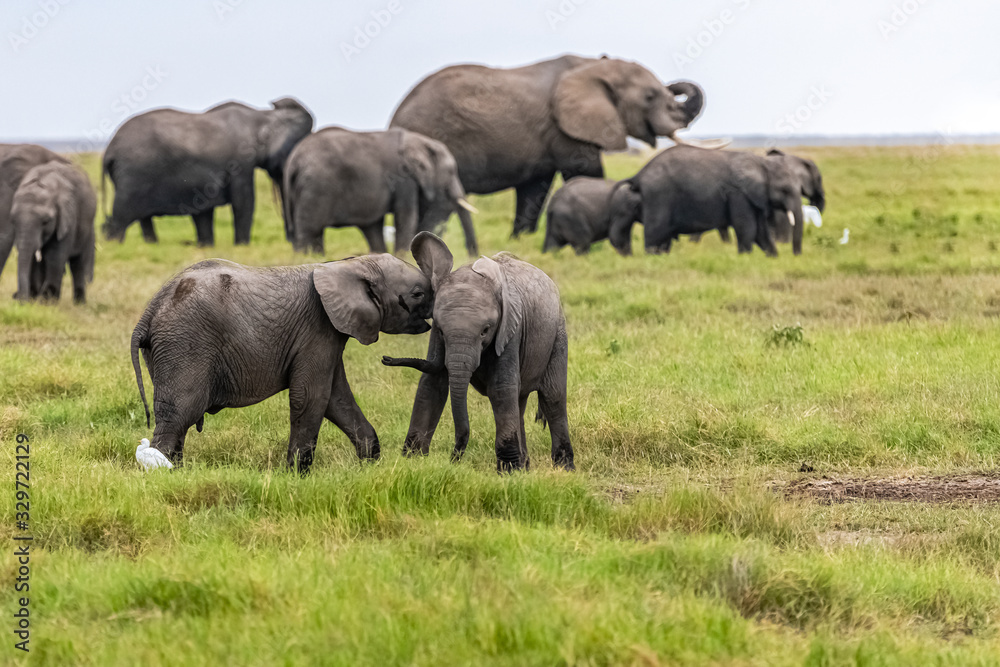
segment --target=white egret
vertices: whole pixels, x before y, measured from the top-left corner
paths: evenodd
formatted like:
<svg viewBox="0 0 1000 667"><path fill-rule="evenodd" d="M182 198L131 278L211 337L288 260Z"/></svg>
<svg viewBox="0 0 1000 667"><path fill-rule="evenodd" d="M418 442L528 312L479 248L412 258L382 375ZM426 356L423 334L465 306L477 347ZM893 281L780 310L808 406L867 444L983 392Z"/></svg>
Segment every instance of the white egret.
<svg viewBox="0 0 1000 667"><path fill-rule="evenodd" d="M822 227L822 217L818 208L809 205L805 205L802 207L804 222L813 224L817 228Z"/></svg>
<svg viewBox="0 0 1000 667"><path fill-rule="evenodd" d="M839 241L840 244L843 245L847 244L849 240L849 230L848 228L844 228L842 237Z"/></svg>
<svg viewBox="0 0 1000 667"><path fill-rule="evenodd" d="M139 445L136 450L136 460L145 470L149 470L162 467L173 468L173 465L163 453L156 449L150 446L150 441L146 438L142 438Z"/></svg>

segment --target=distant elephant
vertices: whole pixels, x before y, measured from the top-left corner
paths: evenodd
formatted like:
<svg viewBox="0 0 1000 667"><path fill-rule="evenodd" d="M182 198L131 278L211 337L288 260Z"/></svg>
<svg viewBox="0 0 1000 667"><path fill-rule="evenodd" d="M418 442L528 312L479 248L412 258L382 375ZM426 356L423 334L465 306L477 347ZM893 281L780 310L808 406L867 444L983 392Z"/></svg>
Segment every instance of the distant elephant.
<svg viewBox="0 0 1000 667"><path fill-rule="evenodd" d="M95 256L94 222L96 211L96 196L90 180L80 169L61 161L51 161L28 170L14 195L10 212L18 251L18 289L15 297L21 301L39 297L55 300L59 299L67 262L72 273L74 302L85 303L86 283L92 282Z"/></svg>
<svg viewBox="0 0 1000 667"><path fill-rule="evenodd" d="M469 384L490 399L496 424L495 446L498 472L529 467L523 415L529 394L538 391L539 417L548 422L552 439L552 458L555 465L574 469L574 455L569 436L566 400L568 342L558 289L551 279L539 269L506 253L479 260L452 273L453 257L444 242L426 231L416 235L411 247L415 260L430 277L434 293L433 326L426 360L383 357L385 365L408 366L422 371L404 447L404 454L427 453L450 390L456 439L452 459L458 461L467 447L470 431L466 399Z"/></svg>
<svg viewBox="0 0 1000 667"><path fill-rule="evenodd" d="M793 174L799 181L801 188L801 196L807 198L810 205L814 206L822 213L825 208L825 194L821 174L816 164L811 160L787 154L777 149L770 149L767 154L768 158L782 162ZM777 211L770 221L777 241L787 242L791 239L793 230L786 216Z"/></svg>
<svg viewBox="0 0 1000 667"><path fill-rule="evenodd" d="M478 253L475 233L469 211L474 210L466 200L454 158L442 143L413 132L400 129L376 132L357 132L338 127L327 127L303 139L289 156L284 175L284 214L287 237L299 251L323 252L323 232L326 227L359 226L363 232L372 252L386 252L383 234L384 217L388 212L394 214L396 251L407 251L414 235L421 230L435 231L456 210L463 226L468 251L473 257Z"/></svg>
<svg viewBox="0 0 1000 667"><path fill-rule="evenodd" d="M705 98L700 87L686 80L665 86L656 76L638 63L604 57L594 58L567 55L508 70L468 64L447 67L426 77L407 94L396 110L389 124L421 133L444 143L455 157L466 193L488 194L514 186L518 200L512 235L534 230L552 181L558 171L565 181L577 176L604 177L600 151L625 150L629 135L655 147L657 136L666 136L682 144L675 132L688 126L700 113Z"/></svg>
<svg viewBox="0 0 1000 667"><path fill-rule="evenodd" d="M690 234L731 227L735 230L739 253L751 252L755 243L769 255L775 256L777 252L768 222L777 211L793 221L793 252L800 255L803 223L799 182L781 161L742 152L709 150L688 146L674 146L658 154L633 177L617 183L612 194L609 237L612 245L622 254L631 254L631 226L640 219L644 226L644 242L647 253L669 252L673 240L681 234Z"/></svg>
<svg viewBox="0 0 1000 667"><path fill-rule="evenodd" d="M69 164L67 160L59 155L41 146L30 144L0 144L0 273L1 275L14 244L14 229L10 219L10 210L14 194L26 173L34 167L52 161Z"/></svg>
<svg viewBox="0 0 1000 667"><path fill-rule="evenodd" d="M214 245L214 207L232 204L236 244L249 244L255 204L254 169L259 167L267 171L280 194L284 163L296 144L311 132L314 122L311 113L293 98L282 98L272 103L273 109L259 110L237 102L227 102L199 114L170 109L157 109L130 118L118 129L105 150L102 170L102 201L105 177L109 177L115 187L113 208L103 227L106 238L122 241L128 226L139 219L144 238L148 243L157 241L152 217L167 215L190 215L194 221L199 246Z"/></svg>
<svg viewBox="0 0 1000 667"><path fill-rule="evenodd" d="M187 268L164 285L151 300L131 336L131 357L148 424L149 416L139 363L141 349L154 387L155 428L152 445L177 463L181 463L186 432L194 424L200 432L205 414L254 404L288 388L291 424L287 463L303 473L309 469L324 416L346 433L361 459L377 459L381 453L377 434L355 402L343 368L342 353L350 336L367 346L377 340L380 331L393 334L419 334L428 330L432 295L428 277L416 268L390 255L372 255L319 264L266 268L248 267L224 260L206 260Z"/></svg>
<svg viewBox="0 0 1000 667"><path fill-rule="evenodd" d="M545 238L542 251L557 250L566 245L571 245L578 255L587 253L592 244L607 238L610 221L610 198L615 182L601 178L579 176L572 179L554 193L548 205Z"/></svg>

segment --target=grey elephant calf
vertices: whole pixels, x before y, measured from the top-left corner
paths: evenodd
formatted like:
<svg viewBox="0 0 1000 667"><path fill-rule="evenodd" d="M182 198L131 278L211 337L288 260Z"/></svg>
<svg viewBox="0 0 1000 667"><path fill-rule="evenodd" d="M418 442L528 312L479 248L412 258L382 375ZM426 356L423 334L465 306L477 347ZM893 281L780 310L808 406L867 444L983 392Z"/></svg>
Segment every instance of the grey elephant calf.
<svg viewBox="0 0 1000 667"><path fill-rule="evenodd" d="M25 300L40 298L59 300L67 263L72 276L74 302L83 304L86 299L86 284L93 281L95 250L94 220L96 211L96 195L88 178L80 169L61 161L51 161L28 170L13 196L10 212L18 254L18 286L15 298Z"/></svg>
<svg viewBox="0 0 1000 667"><path fill-rule="evenodd" d="M408 250L414 235L420 230L433 230L454 212L458 212L470 256L477 253L475 233L469 211L474 210L465 199L465 192L458 176L456 161L444 144L414 132L398 129L376 132L356 132L338 127L327 127L304 139L291 153L286 167L284 186L284 214L287 237L298 251L323 252L323 232L326 227L359 226L363 232L372 252L386 252L383 231L385 214L393 213L396 227L395 248L397 252Z"/></svg>
<svg viewBox="0 0 1000 667"><path fill-rule="evenodd" d="M355 402L343 368L342 353L349 337L367 345L376 341L380 332L395 334L418 334L427 331L432 298L429 277L400 259L382 254L326 263L287 267L253 268L222 260L207 260L189 267L164 285L150 302L131 336L131 355L140 394L149 417L139 364L139 350L143 353L154 388L155 428L152 445L179 464L187 432L193 424L202 429L204 414L254 404L288 388L291 423L287 463L303 473L309 469L324 416L338 426L353 443L360 459L380 457L378 436Z"/></svg>
<svg viewBox="0 0 1000 667"><path fill-rule="evenodd" d="M422 371L404 447L404 454L427 453L450 390L456 439L452 459L459 460L465 451L470 435L467 401L469 384L490 399L496 424L495 446L498 472L529 467L524 425L524 412L529 394L537 391L541 416L549 423L553 464L573 470L574 456L568 429L566 385L568 348L565 324L557 287L543 271L506 253L486 258L452 272L453 258L445 243L430 233L420 232L411 245L413 256L424 271L430 274L435 295L432 332L426 360L383 357L385 365L409 366Z"/></svg>
<svg viewBox="0 0 1000 667"><path fill-rule="evenodd" d="M557 250L566 245L571 245L578 254L586 254L592 244L607 238L610 224L610 212L609 201L615 182L601 178L579 176L571 179L553 195L548 207L546 233L542 251Z"/></svg>

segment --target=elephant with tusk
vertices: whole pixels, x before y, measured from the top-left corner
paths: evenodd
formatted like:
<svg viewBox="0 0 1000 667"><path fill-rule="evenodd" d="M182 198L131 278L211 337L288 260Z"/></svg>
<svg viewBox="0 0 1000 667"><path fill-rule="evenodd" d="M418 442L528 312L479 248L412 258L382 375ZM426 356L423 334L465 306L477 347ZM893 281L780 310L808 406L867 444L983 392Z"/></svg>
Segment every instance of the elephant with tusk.
<svg viewBox="0 0 1000 667"><path fill-rule="evenodd" d="M444 143L456 158L460 177L467 193L485 194L515 187L517 203L512 235L534 231L554 175L561 172L564 181L577 176L604 177L600 151L625 150L629 135L655 147L657 137L665 136L683 144L678 131L691 125L704 106L704 91L688 80L664 85L653 73L638 63L609 57L593 58L567 55L511 69L468 64L447 67L426 77L407 94L394 113L389 125L419 132Z"/></svg>

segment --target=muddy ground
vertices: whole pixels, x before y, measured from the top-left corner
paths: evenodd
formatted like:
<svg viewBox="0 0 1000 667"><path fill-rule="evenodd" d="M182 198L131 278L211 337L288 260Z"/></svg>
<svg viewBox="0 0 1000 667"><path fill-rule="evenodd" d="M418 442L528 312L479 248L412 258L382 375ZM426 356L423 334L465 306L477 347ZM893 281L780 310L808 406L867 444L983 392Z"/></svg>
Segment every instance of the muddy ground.
<svg viewBox="0 0 1000 667"><path fill-rule="evenodd" d="M939 476L915 476L895 478L855 478L805 477L789 482L782 490L786 496L806 496L828 502L844 502L854 500L873 500L942 503L955 502L987 503L1000 502L1000 470L990 473L945 475Z"/></svg>

